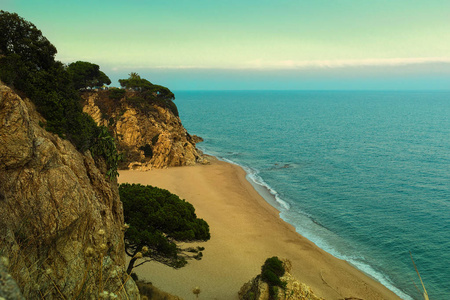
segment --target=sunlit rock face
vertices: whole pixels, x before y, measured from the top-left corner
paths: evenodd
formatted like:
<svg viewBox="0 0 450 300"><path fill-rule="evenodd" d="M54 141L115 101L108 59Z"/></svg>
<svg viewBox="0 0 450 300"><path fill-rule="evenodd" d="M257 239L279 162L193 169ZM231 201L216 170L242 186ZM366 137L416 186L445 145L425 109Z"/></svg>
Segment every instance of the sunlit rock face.
<svg viewBox="0 0 450 300"><path fill-rule="evenodd" d="M34 106L28 99L20 97L9 88L0 83L0 256L7 257L9 264L9 271L16 281L26 299L88 299L92 298L97 299L99 294L105 291L122 299L139 299L138 291L133 280L127 278L124 268L125 262L123 220L123 212L116 181L107 179L101 162L95 162L89 152L82 154L69 142L47 131L40 126L44 120L36 111Z"/></svg>
<svg viewBox="0 0 450 300"><path fill-rule="evenodd" d="M180 119L169 109L153 103L145 112L134 107L127 101L127 97L115 100L108 98L107 92L102 91L83 94L84 103L83 110L94 118L98 125L107 126L114 135L120 150L125 156L121 167L126 168L144 170L156 169L179 166L193 165L197 163L207 163L207 161L195 145L201 138L190 135L183 126Z"/></svg>

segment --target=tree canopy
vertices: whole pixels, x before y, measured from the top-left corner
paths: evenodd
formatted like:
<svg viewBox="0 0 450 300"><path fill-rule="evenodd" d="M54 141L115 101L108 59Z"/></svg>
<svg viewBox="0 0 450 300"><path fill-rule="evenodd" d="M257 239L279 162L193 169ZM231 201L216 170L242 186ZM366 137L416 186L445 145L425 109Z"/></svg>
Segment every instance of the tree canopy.
<svg viewBox="0 0 450 300"><path fill-rule="evenodd" d="M88 62L81 61L77 61L68 65L67 70L71 77L74 85L75 89L91 88L96 87L100 87L106 84L107 85L111 84L111 80L109 78L104 72L100 71L100 67L98 65Z"/></svg>
<svg viewBox="0 0 450 300"><path fill-rule="evenodd" d="M156 97L160 97L160 98L173 101L175 99L175 95L166 87L159 85L152 84L151 82L143 78L141 78L139 74L135 72L129 74L129 79L119 79L119 84L120 82L121 87L145 93L146 94L151 94Z"/></svg>
<svg viewBox="0 0 450 300"><path fill-rule="evenodd" d="M50 67L54 62L54 57L57 52L56 48L49 42L47 38L43 36L41 31L37 29L35 25L25 20L15 13L9 13L2 10L0 12L0 55L6 55L17 54L23 62L37 69L43 68L45 69Z"/></svg>
<svg viewBox="0 0 450 300"><path fill-rule="evenodd" d="M113 139L106 138L104 129L99 128L92 118L82 111L79 94L74 87L71 77L62 63L54 59L56 49L33 24L23 19L15 13L0 11L0 79L6 84L29 97L38 111L46 120L43 125L47 130L71 141L80 152L91 150L96 158L103 157L108 164L110 177L118 175L115 163L119 157Z"/></svg>
<svg viewBox="0 0 450 300"><path fill-rule="evenodd" d="M127 272L131 272L137 259L143 257L144 261L138 265L150 261L156 261L174 268L179 268L184 266L189 258L201 259L201 247L184 249L180 248L177 243L182 242L205 241L210 239L209 225L202 219L197 218L194 207L189 203L166 190L155 187L136 184L121 184L119 188L121 201L123 202L124 218L129 227L125 233L125 244L126 252L131 258Z"/></svg>

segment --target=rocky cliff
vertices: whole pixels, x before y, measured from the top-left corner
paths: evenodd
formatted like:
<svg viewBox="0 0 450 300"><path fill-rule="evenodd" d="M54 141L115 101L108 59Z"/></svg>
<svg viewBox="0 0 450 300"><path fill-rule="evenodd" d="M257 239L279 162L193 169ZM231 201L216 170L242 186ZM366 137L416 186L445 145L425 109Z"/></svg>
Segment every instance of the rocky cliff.
<svg viewBox="0 0 450 300"><path fill-rule="evenodd" d="M171 100L159 101L158 95L154 95L153 102L139 98L139 93L121 90L119 96L112 97L112 91L87 92L83 94L83 110L91 116L100 125L106 126L114 133L119 149L124 155L124 162L120 168L145 170L178 166L193 165L197 163L208 163L201 153L195 146L196 142L201 141L198 137L190 135L183 126L177 114L176 107Z"/></svg>
<svg viewBox="0 0 450 300"><path fill-rule="evenodd" d="M0 82L0 256L8 257L9 271L17 282L26 299L85 299L96 298L101 293L122 299L138 299L139 295L134 281L127 277L124 271L125 258L123 232L124 228L122 206L118 193L117 183L109 181L88 152L84 154L78 152L72 144L45 130L39 124L45 120L36 112L34 105L27 99L20 97Z"/></svg>

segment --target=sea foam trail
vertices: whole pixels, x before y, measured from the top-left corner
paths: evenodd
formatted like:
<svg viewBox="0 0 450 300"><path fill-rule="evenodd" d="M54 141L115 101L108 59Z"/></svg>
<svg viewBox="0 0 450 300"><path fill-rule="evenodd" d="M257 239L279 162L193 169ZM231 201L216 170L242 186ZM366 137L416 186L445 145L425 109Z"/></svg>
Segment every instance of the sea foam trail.
<svg viewBox="0 0 450 300"><path fill-rule="evenodd" d="M395 286L388 276L376 270L367 262L361 257L345 255L329 244L326 240L326 236L335 235L325 227L313 219L313 217L304 212L300 213L302 218L309 224L305 228L305 224L299 225L298 222L294 222L287 216L291 207L288 202L282 199L277 191L266 182L259 174L257 169L244 165L238 163L222 156L218 153L199 147L200 150L207 155L211 155L222 161L239 166L246 172L246 178L259 194L270 204L280 211L280 218L286 222L294 226L297 232L305 237L319 247L335 257L346 261L356 268L375 279L397 295L402 299L407 300L415 300ZM324 233L319 234L320 230ZM235 155L239 153L232 153Z"/></svg>
<svg viewBox="0 0 450 300"><path fill-rule="evenodd" d="M290 210L290 206L288 202L284 201L280 196L278 192L274 189L259 176L259 171L253 168L239 164L229 159L223 157L217 156L218 159L238 166L242 168L247 173L246 178L252 185L258 191L262 197L272 205L274 200L276 203L275 208L282 210ZM270 196L270 199L267 199L267 192Z"/></svg>

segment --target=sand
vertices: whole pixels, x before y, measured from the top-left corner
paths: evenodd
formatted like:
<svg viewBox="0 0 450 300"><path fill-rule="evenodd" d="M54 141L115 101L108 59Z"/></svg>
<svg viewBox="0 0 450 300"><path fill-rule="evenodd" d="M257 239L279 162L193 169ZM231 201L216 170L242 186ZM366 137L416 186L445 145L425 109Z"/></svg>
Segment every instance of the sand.
<svg viewBox="0 0 450 300"><path fill-rule="evenodd" d="M357 298L364 299L400 299L395 294L376 281L347 263L330 255L296 232L294 228L279 217L279 212L265 201L245 178L246 174L239 166L220 161L213 160L211 164L155 170L145 172L135 171L120 171L119 182L148 184L169 190L194 205L198 217L205 219L210 226L211 240L196 244L205 247L203 260L192 260L183 268L176 270L157 263L147 263L135 269L139 277L147 280L163 290L186 299L196 299L191 290L197 286L201 289L200 299L237 299L237 294L242 285L258 274L265 259L274 256L289 259L292 263L292 274L299 280L310 286L317 295L329 299Z"/></svg>

